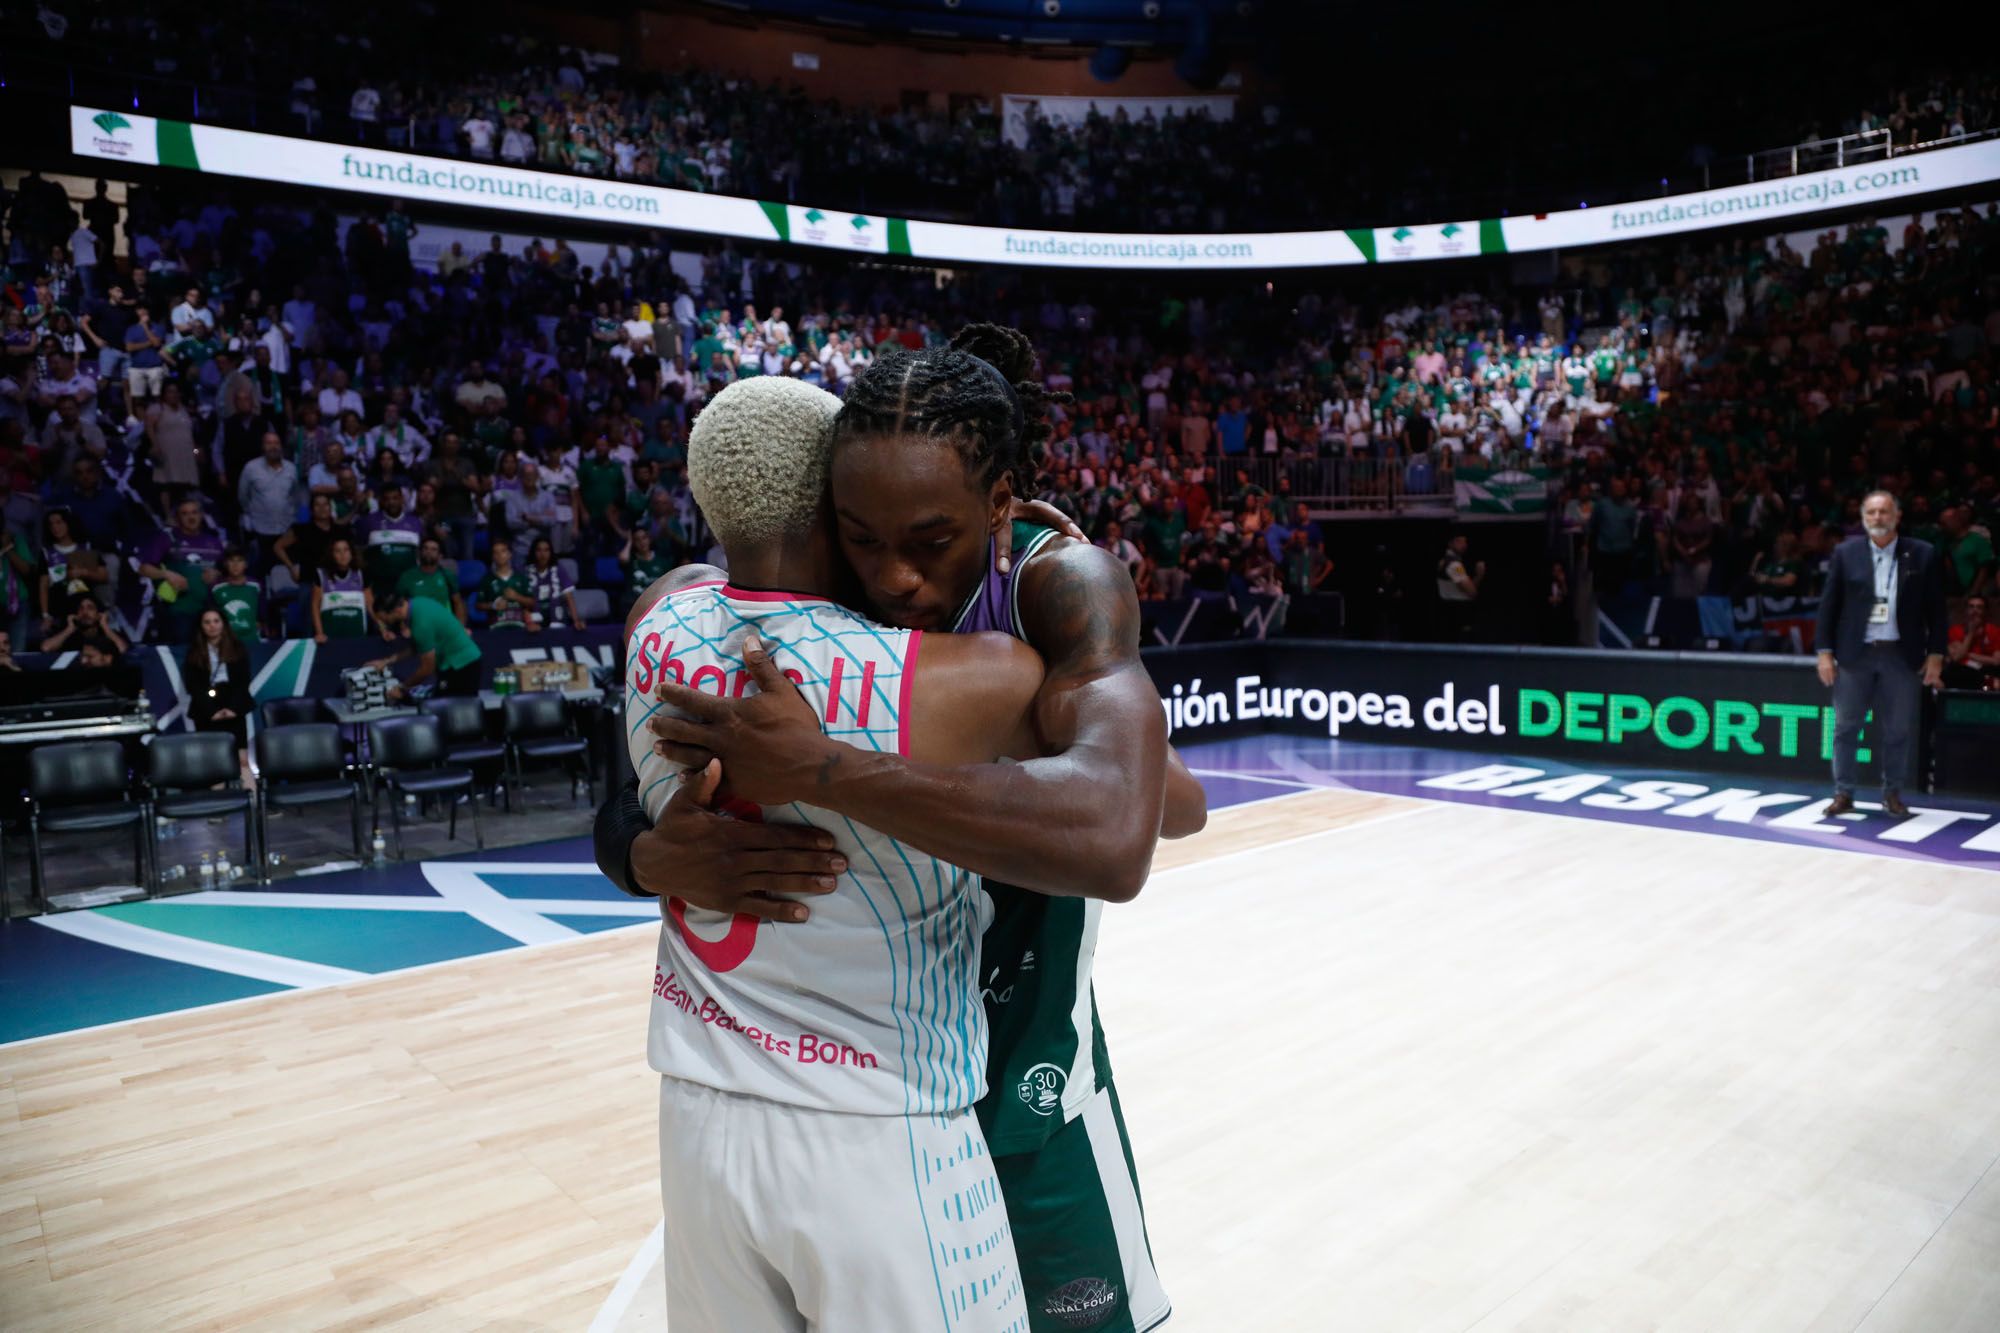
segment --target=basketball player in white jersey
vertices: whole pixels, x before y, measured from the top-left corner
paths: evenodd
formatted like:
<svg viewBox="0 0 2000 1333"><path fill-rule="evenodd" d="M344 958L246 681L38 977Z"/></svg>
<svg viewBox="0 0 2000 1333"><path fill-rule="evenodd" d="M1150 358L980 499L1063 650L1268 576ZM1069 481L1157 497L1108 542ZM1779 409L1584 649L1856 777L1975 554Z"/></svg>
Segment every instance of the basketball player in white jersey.
<svg viewBox="0 0 2000 1333"><path fill-rule="evenodd" d="M781 931L667 900L653 988L648 1060L662 1074L661 1141L669 1321L674 1332L1026 1330L1027 1317L1000 1185L972 1106L984 1092L987 1034L978 981L979 894L966 872L833 813L798 803L779 808L733 807L738 817L810 825L830 832L845 866L842 887L805 924ZM716 770L690 775L654 751L647 723L661 679L737 696L752 688L744 654L768 654L832 733L855 745L952 765L1036 754L1029 709L1044 676L1036 653L1008 635L931 635L877 625L828 599L833 543L825 502L830 422L839 400L799 381L764 377L731 385L702 411L689 442L690 483L728 558L728 579L697 566L662 581L628 618L627 729L643 802L655 816L682 779L713 787Z"/></svg>

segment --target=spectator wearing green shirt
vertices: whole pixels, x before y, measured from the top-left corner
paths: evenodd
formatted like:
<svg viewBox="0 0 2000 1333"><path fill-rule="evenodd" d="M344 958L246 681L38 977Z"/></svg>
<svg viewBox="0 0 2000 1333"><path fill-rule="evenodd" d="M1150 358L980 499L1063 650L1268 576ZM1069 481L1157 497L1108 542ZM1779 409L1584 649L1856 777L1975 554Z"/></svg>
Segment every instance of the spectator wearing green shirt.
<svg viewBox="0 0 2000 1333"><path fill-rule="evenodd" d="M204 332L195 336L178 339L160 349L160 355L174 376L183 376L212 360L222 351L222 344L211 334Z"/></svg>
<svg viewBox="0 0 2000 1333"><path fill-rule="evenodd" d="M1600 340L1598 348L1591 354L1590 365L1595 387L1595 396L1601 401L1610 399L1613 395L1612 391L1623 359L1607 337Z"/></svg>
<svg viewBox="0 0 2000 1333"><path fill-rule="evenodd" d="M260 637L261 585L248 577L248 560L241 548L231 547L225 550L220 561L222 577L211 589L211 597L231 632L237 640L254 641Z"/></svg>
<svg viewBox="0 0 2000 1333"><path fill-rule="evenodd" d="M715 325L711 322L704 322L701 329L701 336L695 340L689 362L690 368L700 374L711 374L714 356L726 353L726 344L715 335Z"/></svg>
<svg viewBox="0 0 2000 1333"><path fill-rule="evenodd" d="M657 464L686 464L686 449L679 437L679 427L672 417L663 416L656 421L653 432L645 441L641 450L641 460Z"/></svg>
<svg viewBox="0 0 2000 1333"><path fill-rule="evenodd" d="M634 525L647 527L655 549L664 555L674 564L682 563L688 556L688 543L673 495L665 488L657 485L647 493L645 509Z"/></svg>
<svg viewBox="0 0 2000 1333"><path fill-rule="evenodd" d="M466 621L466 611L454 579L442 566L442 547L437 537L426 537L420 545L418 563L400 575L394 591L413 600L430 600L449 610L463 625Z"/></svg>
<svg viewBox="0 0 2000 1333"><path fill-rule="evenodd" d="M630 481L623 461L612 456L612 441L608 435L600 433L576 466L578 500L583 511L581 521L583 552L588 555L609 552L617 548L622 537L622 523L618 508L624 501Z"/></svg>
<svg viewBox="0 0 2000 1333"><path fill-rule="evenodd" d="M642 524L634 527L619 560L625 571L625 581L621 609L628 610L653 582L675 567L676 561L655 547L651 532Z"/></svg>
<svg viewBox="0 0 2000 1333"><path fill-rule="evenodd" d="M389 592L376 599L375 613L386 632L408 633L408 645L389 657L375 660L370 665L386 668L414 655L418 667L400 682L389 687L390 699L406 698L412 688L435 677L439 696L473 696L479 691L481 650L451 611L428 598L411 599L398 592Z"/></svg>
<svg viewBox="0 0 2000 1333"><path fill-rule="evenodd" d="M617 528L621 536L629 536L630 527L646 521L651 502L651 494L658 479L658 464L641 456L630 464L630 485L622 501Z"/></svg>
<svg viewBox="0 0 2000 1333"><path fill-rule="evenodd" d="M536 605L527 577L513 569L512 547L506 541L495 541L490 549L490 571L480 583L475 596L475 607L487 617L491 629L518 629L539 630L540 626L529 618Z"/></svg>
<svg viewBox="0 0 2000 1333"><path fill-rule="evenodd" d="M1945 509L1939 516L1939 524L1944 534L1943 553L1945 557L1948 593L1954 597L1985 595L1994 580L1995 550L1988 535L1972 523L1973 514L1969 504Z"/></svg>
<svg viewBox="0 0 2000 1333"><path fill-rule="evenodd" d="M1589 400L1590 366L1581 344L1576 344L1572 350L1572 354L1563 361L1561 371L1567 390L1570 406L1577 407Z"/></svg>

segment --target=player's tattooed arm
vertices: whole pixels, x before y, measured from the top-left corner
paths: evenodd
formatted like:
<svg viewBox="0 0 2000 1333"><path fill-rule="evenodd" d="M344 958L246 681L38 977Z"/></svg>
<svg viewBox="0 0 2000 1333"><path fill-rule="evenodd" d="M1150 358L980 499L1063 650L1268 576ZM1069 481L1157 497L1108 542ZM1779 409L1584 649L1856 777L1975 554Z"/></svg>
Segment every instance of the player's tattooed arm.
<svg viewBox="0 0 2000 1333"><path fill-rule="evenodd" d="M1145 789L1128 775L1165 772L1159 816L1144 836L1149 854L1153 837L1179 838L1201 830L1206 820L1206 793L1167 742L1160 701L1140 658L1140 612L1129 572L1113 557L1096 547L1064 545L1023 569L1020 607L1027 638L1048 660L1047 678L1037 703L1036 726L1049 749L1075 756L1107 795L1123 791L1134 799L1122 809L1126 838L1139 839L1137 824L1148 807L1137 801ZM1100 810L1099 817L1115 828L1119 815Z"/></svg>

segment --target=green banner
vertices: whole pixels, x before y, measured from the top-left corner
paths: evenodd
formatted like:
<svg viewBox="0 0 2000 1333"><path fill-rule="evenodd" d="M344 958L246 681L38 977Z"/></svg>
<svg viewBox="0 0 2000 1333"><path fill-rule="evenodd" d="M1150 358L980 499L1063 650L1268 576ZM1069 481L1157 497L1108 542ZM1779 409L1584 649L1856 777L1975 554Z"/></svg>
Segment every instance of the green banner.
<svg viewBox="0 0 2000 1333"><path fill-rule="evenodd" d="M1537 515L1546 512L1549 498L1549 480L1553 473L1547 468L1534 467L1523 470L1511 469L1492 471L1460 467L1455 476L1455 506L1460 515Z"/></svg>

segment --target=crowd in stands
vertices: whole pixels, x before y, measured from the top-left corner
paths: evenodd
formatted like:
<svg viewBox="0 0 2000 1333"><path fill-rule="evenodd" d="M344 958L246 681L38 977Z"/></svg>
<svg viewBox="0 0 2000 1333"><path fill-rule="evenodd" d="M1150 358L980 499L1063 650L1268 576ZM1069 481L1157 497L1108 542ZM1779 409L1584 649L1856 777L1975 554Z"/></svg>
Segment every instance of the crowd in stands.
<svg viewBox="0 0 2000 1333"><path fill-rule="evenodd" d="M330 211L237 205L223 192L134 189L123 211L102 194L76 207L53 182L29 175L7 203L7 264L0 276L0 479L8 535L0 591L13 649L191 638L211 605L235 635L369 635L382 593L435 597L467 623L532 631L604 618L667 567L714 555L685 483L688 421L721 384L751 374L797 375L838 393L883 345L926 346L975 316L1017 323L1036 339L1050 387L1071 390L1036 490L1128 563L1144 599L1346 596L1380 602L1370 623L1393 628L1401 592L1341 546L1328 510L1418 508L1449 515L1462 476L1536 476L1551 486L1552 600L1640 595L1808 597L1831 544L1857 530L1861 494L1882 484L1904 498L1906 530L1944 545L1956 598L1990 590L2000 506L1995 346L2000 346L2000 207L1922 215L1894 235L1868 218L1830 229L1801 253L1778 239L1738 237L1584 253L1547 289L1353 295L1312 274L1265 282L981 273L941 286L926 272L718 250L702 257L698 282L646 237L591 268L564 242L449 252L438 271L411 265L417 222L400 208L344 226ZM1478 559L1440 560L1438 598L1478 597Z"/></svg>
<svg viewBox="0 0 2000 1333"><path fill-rule="evenodd" d="M1951 78L1935 76L1882 98L1834 125L1807 125L1799 137L1806 140L1884 130L1898 147L1912 147L1990 131L2000 122L2000 76L1990 72L1975 76Z"/></svg>
<svg viewBox="0 0 2000 1333"><path fill-rule="evenodd" d="M1453 138L1413 156L1395 134L1333 132L1300 101L1242 96L1232 118L1115 113L1075 125L1035 119L1024 142L1009 141L997 104L861 106L808 97L801 89L692 66L665 72L627 68L612 57L539 40L529 26L455 22L425 6L368 11L297 3L217 0L189 19L191 33L142 8L96 0L67 0L16 14L0 45L199 86L203 94L183 113L348 141L605 178L904 216L939 216L1003 226L1162 231L1276 230L1385 222L1542 209L1590 180L1538 180L1545 161L1577 160L1590 142L1622 140L1561 116L1539 119L1534 138L1546 155L1484 153L1463 116ZM1769 121L1739 125L1724 153L1771 148L1787 141L1884 127L1901 147L1991 129L2000 110L2000 79L1990 73L1935 75L1880 90L1842 90L1839 113L1794 126L1785 109L1812 104L1816 80L1782 91L1769 70L1758 92ZM1616 170L1646 182L1680 162L1635 163L1620 149ZM1337 163L1339 170L1300 170L1303 164Z"/></svg>

